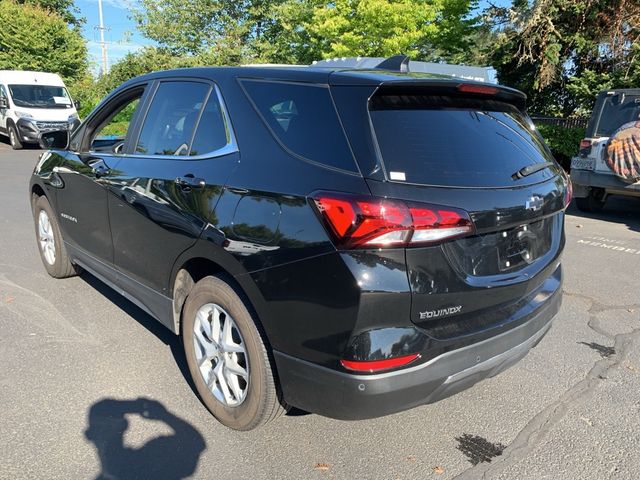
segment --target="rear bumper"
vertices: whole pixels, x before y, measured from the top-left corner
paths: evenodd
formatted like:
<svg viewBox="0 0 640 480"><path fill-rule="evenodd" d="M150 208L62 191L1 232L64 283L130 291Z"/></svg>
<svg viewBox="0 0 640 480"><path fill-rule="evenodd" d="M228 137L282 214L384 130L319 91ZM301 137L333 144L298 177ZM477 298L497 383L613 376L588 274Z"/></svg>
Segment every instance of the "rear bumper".
<svg viewBox="0 0 640 480"><path fill-rule="evenodd" d="M423 364L396 371L372 375L354 375L330 369L274 351L274 353L285 401L293 406L329 417L345 420L353 420L377 417L438 401L465 389L486 378L492 377L508 368L525 356L541 339L551 327L551 321L560 308L563 294L560 287L529 320L515 328L477 343L447 352Z"/></svg>
<svg viewBox="0 0 640 480"><path fill-rule="evenodd" d="M614 175L603 174L587 170L579 170L573 169L571 172L571 180L574 187L573 196L579 198L588 196L590 188L603 188L609 192L624 195L626 194L636 196L640 195L640 183L631 184L624 181Z"/></svg>

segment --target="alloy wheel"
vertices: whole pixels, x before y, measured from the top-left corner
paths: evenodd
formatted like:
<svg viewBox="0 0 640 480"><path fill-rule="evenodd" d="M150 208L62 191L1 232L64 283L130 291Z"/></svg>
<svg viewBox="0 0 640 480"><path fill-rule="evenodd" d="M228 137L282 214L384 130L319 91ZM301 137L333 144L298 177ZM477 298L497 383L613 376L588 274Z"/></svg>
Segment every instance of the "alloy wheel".
<svg viewBox="0 0 640 480"><path fill-rule="evenodd" d="M53 228L46 210L40 210L38 218L38 234L40 247L46 262L50 265L54 265L56 259L55 248L55 242Z"/></svg>
<svg viewBox="0 0 640 480"><path fill-rule="evenodd" d="M214 397L225 406L235 407L243 403L246 398L249 384L249 367L248 358L242 336L234 320L223 308L216 304L210 303L204 305L198 310L194 324L193 338L197 365L203 379Z"/></svg>

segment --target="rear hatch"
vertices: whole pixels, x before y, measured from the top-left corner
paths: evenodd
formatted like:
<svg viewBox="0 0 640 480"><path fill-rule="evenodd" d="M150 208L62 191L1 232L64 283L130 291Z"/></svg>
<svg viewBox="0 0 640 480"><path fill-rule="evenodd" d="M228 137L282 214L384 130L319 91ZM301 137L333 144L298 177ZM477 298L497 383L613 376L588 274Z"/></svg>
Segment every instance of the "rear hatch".
<svg viewBox="0 0 640 480"><path fill-rule="evenodd" d="M500 324L514 324L533 310L558 288L560 282L559 257L564 244L564 210L567 200L567 180L530 120L524 112L524 98L511 90L474 84L442 83L436 86L394 82L381 85L368 100L369 125L378 160L378 167L370 169L363 160L361 166L373 195L464 210L469 213L476 230L469 236L406 249L406 260L412 292L411 320L436 338L449 338L470 334Z"/></svg>

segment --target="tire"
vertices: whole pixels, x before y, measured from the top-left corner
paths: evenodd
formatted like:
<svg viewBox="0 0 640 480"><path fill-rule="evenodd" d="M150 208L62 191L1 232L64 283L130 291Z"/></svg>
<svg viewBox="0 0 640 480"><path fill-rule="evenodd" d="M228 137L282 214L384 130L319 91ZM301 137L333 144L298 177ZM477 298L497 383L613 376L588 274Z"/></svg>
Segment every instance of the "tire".
<svg viewBox="0 0 640 480"><path fill-rule="evenodd" d="M45 196L40 196L34 201L33 210L36 238L41 259L44 266L48 274L55 278L65 278L77 275L76 269L70 260L66 251L58 223L57 218ZM47 218L49 225L48 229L41 224L41 218L44 222L43 216Z"/></svg>
<svg viewBox="0 0 640 480"><path fill-rule="evenodd" d="M23 145L19 138L18 133L15 126L11 124L8 128L8 131L10 144L13 150L19 150L23 148Z"/></svg>
<svg viewBox="0 0 640 480"><path fill-rule="evenodd" d="M268 344L248 306L229 283L218 277L208 276L197 282L186 299L182 319L182 339L188 366L201 401L217 420L231 429L246 431L259 427L278 417L285 412L275 374L275 366ZM232 339L236 345L231 348L222 340L224 328L229 325ZM241 375L235 375L227 369L244 370L247 374L246 383ZM229 397L225 396L220 376L228 387ZM244 384L244 395L233 393L234 376L237 391L241 392ZM196 327L199 331L205 341L196 339ZM244 349L243 353L230 351L234 349ZM210 361L206 358L212 355L217 356ZM217 377L214 372L218 368L220 373ZM209 350L202 349L205 343ZM232 375L227 382L227 374ZM208 327L211 333L205 333ZM198 364L203 364L202 371Z"/></svg>
<svg viewBox="0 0 640 480"><path fill-rule="evenodd" d="M587 197L576 198L576 205L579 210L585 212L592 213L596 213L601 211L604 207L606 201L604 195L604 193L601 189L591 188L588 193Z"/></svg>

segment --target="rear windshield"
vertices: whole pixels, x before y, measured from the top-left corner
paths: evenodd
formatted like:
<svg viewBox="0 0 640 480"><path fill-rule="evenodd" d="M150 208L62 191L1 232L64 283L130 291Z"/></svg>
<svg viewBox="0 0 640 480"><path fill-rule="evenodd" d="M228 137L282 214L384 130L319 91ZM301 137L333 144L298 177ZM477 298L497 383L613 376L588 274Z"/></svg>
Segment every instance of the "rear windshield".
<svg viewBox="0 0 640 480"><path fill-rule="evenodd" d="M390 180L411 183L442 186L483 187L507 187L533 183L554 175L548 168L516 181L513 174L528 165L552 161L552 156L529 119L515 107L499 101L416 95L377 95L370 102L370 114L387 175Z"/></svg>
<svg viewBox="0 0 640 480"><path fill-rule="evenodd" d="M621 93L619 94L607 97L604 101L597 127L594 137L609 137L620 127L625 124L630 122L637 121L640 117L640 97L635 95L625 95Z"/></svg>

